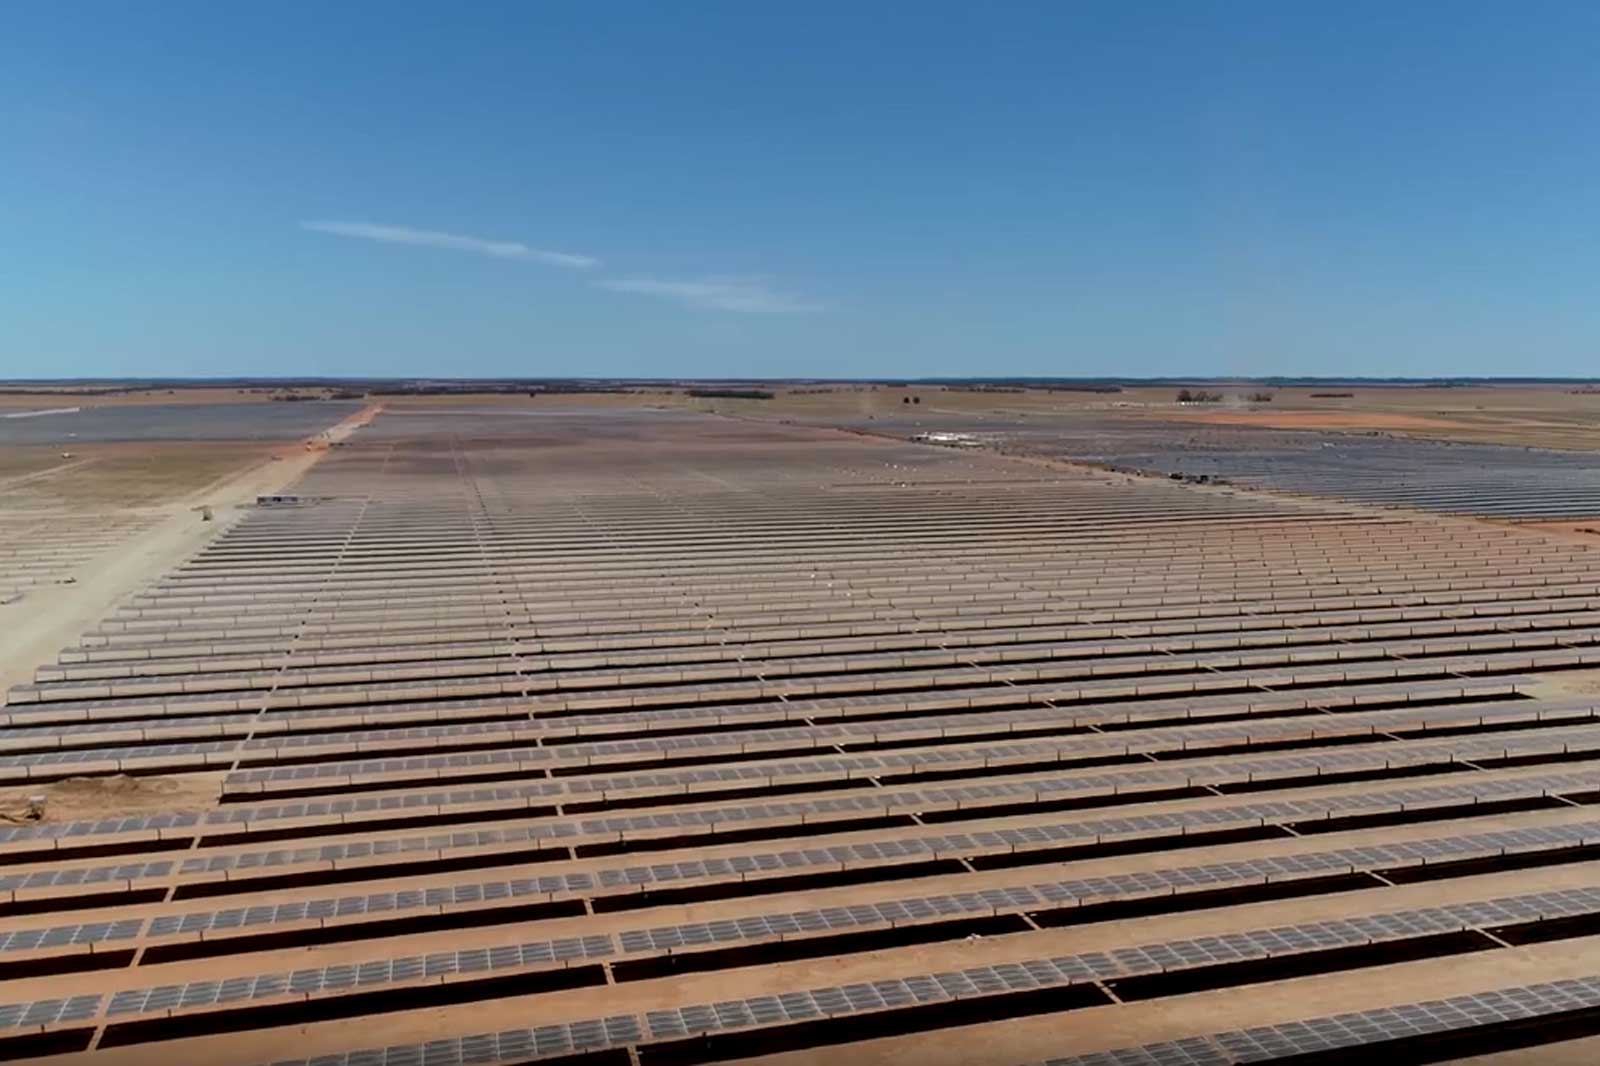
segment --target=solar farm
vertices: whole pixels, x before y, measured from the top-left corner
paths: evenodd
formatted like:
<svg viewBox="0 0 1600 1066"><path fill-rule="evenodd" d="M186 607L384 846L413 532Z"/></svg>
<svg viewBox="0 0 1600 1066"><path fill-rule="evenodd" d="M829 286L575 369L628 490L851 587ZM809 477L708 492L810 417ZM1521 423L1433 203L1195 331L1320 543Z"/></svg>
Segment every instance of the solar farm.
<svg viewBox="0 0 1600 1066"><path fill-rule="evenodd" d="M1593 515L1587 461L1559 452L1534 480L1452 447L1459 492L1395 492L1371 456L1290 485L1245 475L1226 485L1173 481L1158 461L1081 464L911 443L900 426L832 428L650 404L483 405L392 403L257 504L228 511L202 544L88 626L0 706L0 790L17 797L90 784L180 782L186 802L94 809L0 822L0 1060L60 1064L696 1066L720 1062L1134 1066L1283 1062L1594 1061L1600 1025L1600 542L1448 512L1530 517ZM1305 460L1332 469L1339 447L1390 447L1427 468L1431 444L1341 441ZM53 565L40 536L6 557L18 575ZM54 551L105 550L102 527L66 538ZM347 419L354 406L329 407L295 431Z"/></svg>
<svg viewBox="0 0 1600 1066"><path fill-rule="evenodd" d="M929 430L959 433L983 445L1017 454L1047 457L1147 475L1225 481L1241 487L1391 507L1526 520L1584 519L1600 514L1600 467L1593 462L1593 441L1574 447L1591 435L1599 409L1585 425L1546 435L1565 447L1538 447L1465 439L1416 439L1376 433L1335 433L1182 420L1163 410L1138 420L1118 409L1032 412L1022 420L1002 412L940 410L918 405L916 416L824 417L819 422L908 439Z"/></svg>

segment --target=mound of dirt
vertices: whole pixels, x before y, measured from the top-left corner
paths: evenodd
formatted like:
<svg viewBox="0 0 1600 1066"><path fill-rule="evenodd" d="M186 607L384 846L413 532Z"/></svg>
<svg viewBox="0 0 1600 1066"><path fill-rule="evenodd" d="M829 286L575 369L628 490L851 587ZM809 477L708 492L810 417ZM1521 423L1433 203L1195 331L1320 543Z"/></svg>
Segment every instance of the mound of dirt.
<svg viewBox="0 0 1600 1066"><path fill-rule="evenodd" d="M10 822L57 822L112 817L137 813L186 812L204 810L215 806L219 793L219 774L135 777L124 775L97 777L75 777L0 796L0 819ZM36 803L33 797L43 797L43 804Z"/></svg>

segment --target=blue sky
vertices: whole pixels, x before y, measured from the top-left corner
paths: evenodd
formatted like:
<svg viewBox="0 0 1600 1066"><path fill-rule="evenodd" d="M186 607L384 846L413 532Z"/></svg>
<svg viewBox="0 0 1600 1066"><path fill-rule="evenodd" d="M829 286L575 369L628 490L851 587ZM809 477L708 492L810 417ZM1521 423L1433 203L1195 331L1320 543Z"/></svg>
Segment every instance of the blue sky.
<svg viewBox="0 0 1600 1066"><path fill-rule="evenodd" d="M1600 375L1600 6L1589 3L1067 4L819 3L197 4L11 4L0 39L0 376L310 374L759 376L1309 374L1340 375Z"/></svg>

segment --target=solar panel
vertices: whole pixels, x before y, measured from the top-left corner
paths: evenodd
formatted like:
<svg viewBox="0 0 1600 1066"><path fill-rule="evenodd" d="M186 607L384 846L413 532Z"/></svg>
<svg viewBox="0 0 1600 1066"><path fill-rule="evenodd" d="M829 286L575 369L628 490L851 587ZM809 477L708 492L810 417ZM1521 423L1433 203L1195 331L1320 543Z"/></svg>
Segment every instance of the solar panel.
<svg viewBox="0 0 1600 1066"><path fill-rule="evenodd" d="M142 815L0 827L0 896L28 906L0 929L7 964L67 970L67 956L153 943L148 961L201 952L225 964L151 970L150 987L105 995L119 1023L164 1012L231 1009L293 995L349 997L412 983L824 936L867 946L882 929L1514 854L1540 855L1600 840L1599 825L1535 800L1600 791L1593 766L1482 769L1600 755L1600 734L1583 699L1524 699L1543 670L1600 662L1600 587L1586 546L1505 528L1122 479L1106 472L1026 468L989 456L881 441L868 448L798 428L709 422L689 413L553 414L541 400L538 413L394 411L310 468L298 502L247 509L196 555L127 601L0 708L0 775L15 779L205 767L228 775L222 804L199 815ZM1058 987L1067 983L1595 914L1592 897L1532 893L1239 931L1062 956L960 966L884 980L702 1003L659 1002L661 1016L606 1015L607 991L588 1019L318 1057L317 1062L489 1062L638 1042L657 1024L691 1035ZM1370 837L1280 834L1249 849L1134 863L1055 867L1059 859L1187 844L1186 835L1333 827L1343 818L1414 823ZM523 911L505 910L506 931L452 944L450 931L498 919L464 911L578 897L619 915L561 920L564 938L522 942ZM1379 468L1321 481L1365 498L1452 507L1484 482L1454 461L1449 485L1387 485ZM429 933L283 964L256 959L262 933L351 945L380 931L372 923L426 916ZM528 442L578 422L647 440L648 462ZM1573 463L1522 458L1529 487L1498 485L1495 505L1545 506ZM806 448L733 449L676 439L679 431L803 438ZM899 887L776 898L813 874ZM696 911L656 909L653 890L705 887ZM1160 1050L1158 1061L1201 1061L1221 1044L1201 1040ZM971 858L986 873L900 880ZM1512 826L1475 820L1476 807L1527 809ZM62 912L115 899L140 910Z"/></svg>
<svg viewBox="0 0 1600 1066"><path fill-rule="evenodd" d="M1226 1064L1268 1061L1293 1056L1369 1046L1397 1040L1500 1023L1523 1021L1600 1005L1600 978L1589 977L1488 991L1417 1003L1223 1032L1214 1035L1046 1060L1045 1066L1103 1066L1113 1064L1192 1062Z"/></svg>

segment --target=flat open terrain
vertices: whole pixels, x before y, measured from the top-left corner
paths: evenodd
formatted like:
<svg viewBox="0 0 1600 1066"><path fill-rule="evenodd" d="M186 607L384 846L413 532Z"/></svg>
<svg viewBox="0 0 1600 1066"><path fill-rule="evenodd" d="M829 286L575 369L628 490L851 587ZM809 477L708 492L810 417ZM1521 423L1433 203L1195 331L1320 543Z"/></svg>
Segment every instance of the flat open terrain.
<svg viewBox="0 0 1600 1066"><path fill-rule="evenodd" d="M1600 446L1600 391L1555 385L1446 387L1430 386L1301 386L1285 388L1221 384L1194 387L1218 395L1217 403L1179 403L1177 386L1128 386L1113 392L1031 389L1011 391L940 385L878 386L828 385L777 389L773 400L695 399L684 401L725 411L762 412L826 420L848 417L865 420L966 416L999 425L1039 418L1072 418L1081 424L1155 428L1213 426L1354 434L1389 434L1401 437L1536 448L1592 450Z"/></svg>
<svg viewBox="0 0 1600 1066"><path fill-rule="evenodd" d="M1469 427L1439 440L1238 424L1154 396L865 389L728 401L679 396L419 398L325 411L349 438L326 450L289 439L287 503L238 509L57 643L65 649L12 686L0 715L0 789L13 824L0 831L0 1059L58 1064L697 1063L1229 1063L1285 1059L1588 1061L1600 1009L1600 540L1580 531L1600 503L1563 508L1559 530L1472 516L1549 517L1514 493L1532 464L1551 491L1586 484L1589 397L1507 394L1496 418L1374 408L1360 417L1441 419ZM1152 441L1187 458L1185 419L1230 436L1218 462L1381 444L1403 469L1448 471L1469 505L1361 490L1357 460L1308 467L1345 481L1289 484L1232 473L1229 485L1175 481L1128 442ZM984 436L989 448L942 448L906 439L938 428ZM1512 422L1547 422L1547 451L1510 447Z"/></svg>
<svg viewBox="0 0 1600 1066"><path fill-rule="evenodd" d="M177 402L165 394L103 406L65 394L32 398L33 407L0 407L0 688L24 679L118 600L185 557L238 516L236 506L294 479L315 460L326 432L339 423L365 418L363 404L245 402L233 395L225 403ZM202 522L200 507L212 508L212 522Z"/></svg>
<svg viewBox="0 0 1600 1066"><path fill-rule="evenodd" d="M987 392L935 387L785 392L770 401L701 400L729 413L833 426L904 439L926 432L954 432L1011 454L1064 459L1155 475L1226 480L1238 485L1375 504L1527 520L1559 520L1600 514L1600 394L1559 387L1514 386L1469 388L1373 387L1336 390L1212 386L1219 403L1179 403L1176 388L1131 388L1112 393L1048 391Z"/></svg>

